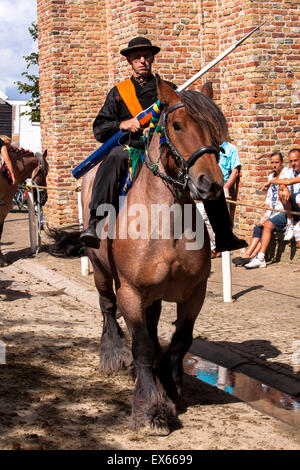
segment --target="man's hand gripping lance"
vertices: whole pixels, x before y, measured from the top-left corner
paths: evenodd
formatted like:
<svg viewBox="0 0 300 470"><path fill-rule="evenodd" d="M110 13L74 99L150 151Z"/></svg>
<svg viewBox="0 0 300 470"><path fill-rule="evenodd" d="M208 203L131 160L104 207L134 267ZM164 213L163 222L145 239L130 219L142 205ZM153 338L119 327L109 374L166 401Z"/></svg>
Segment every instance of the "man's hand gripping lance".
<svg viewBox="0 0 300 470"><path fill-rule="evenodd" d="M76 179L78 179L98 163L116 146L122 144L122 139L126 139L126 133L120 130L114 136L109 139L81 163L73 169L72 174ZM176 92L178 93L182 91L207 72L227 56L263 25L267 21L265 21L253 29L245 36L227 49L188 80L184 84L177 88ZM152 112L153 105L143 111L136 116L139 122L143 123L148 114Z"/></svg>

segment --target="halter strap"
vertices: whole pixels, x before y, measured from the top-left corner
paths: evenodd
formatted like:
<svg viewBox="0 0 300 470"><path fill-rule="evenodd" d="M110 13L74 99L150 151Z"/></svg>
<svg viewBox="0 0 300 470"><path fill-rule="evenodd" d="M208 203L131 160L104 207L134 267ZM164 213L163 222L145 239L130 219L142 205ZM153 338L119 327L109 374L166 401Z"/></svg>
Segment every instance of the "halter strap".
<svg viewBox="0 0 300 470"><path fill-rule="evenodd" d="M179 102L164 111L161 132L162 137L160 143L169 147L172 157L181 164L181 169L178 173L177 180L168 175L161 173L158 169L158 164L153 164L149 155L147 155L151 163L146 162L147 167L155 174L157 175L175 188L178 186L185 190L190 179L189 170L199 158L206 154L214 154L218 162L218 160L220 151L224 151L221 147L217 148L211 145L201 147L194 151L186 161L176 148L172 142L168 131L167 120L169 114L180 108L184 107L184 103ZM159 158L160 161L162 154L162 151Z"/></svg>
<svg viewBox="0 0 300 470"><path fill-rule="evenodd" d="M217 148L213 146L205 146L198 149L194 152L192 154L189 158L187 162L186 161L187 168L190 168L202 155L206 153L211 154L215 154L215 155L218 159L219 155L219 152Z"/></svg>
<svg viewBox="0 0 300 470"><path fill-rule="evenodd" d="M187 162L183 157L178 151L172 142L168 131L167 122L168 115L178 109L184 107L184 103L178 102L169 108L164 112L163 119L163 130L165 138L165 142L171 150L172 154L176 159L181 161L182 169L186 171L201 157L207 153L215 155L218 160L219 154L222 149L211 146L204 146L199 148L191 154Z"/></svg>

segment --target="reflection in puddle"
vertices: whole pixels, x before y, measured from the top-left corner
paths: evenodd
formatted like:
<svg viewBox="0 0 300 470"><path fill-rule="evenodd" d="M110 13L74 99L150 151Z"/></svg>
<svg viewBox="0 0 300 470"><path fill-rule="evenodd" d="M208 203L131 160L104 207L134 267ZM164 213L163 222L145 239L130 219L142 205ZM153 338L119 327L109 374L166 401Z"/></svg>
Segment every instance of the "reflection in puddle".
<svg viewBox="0 0 300 470"><path fill-rule="evenodd" d="M266 413L291 425L300 428L300 397L298 399L260 382L239 372L219 366L201 358L187 354L184 361L184 368L185 372L196 377L207 384L214 386L228 393L241 400L246 402L254 408L262 412Z"/></svg>

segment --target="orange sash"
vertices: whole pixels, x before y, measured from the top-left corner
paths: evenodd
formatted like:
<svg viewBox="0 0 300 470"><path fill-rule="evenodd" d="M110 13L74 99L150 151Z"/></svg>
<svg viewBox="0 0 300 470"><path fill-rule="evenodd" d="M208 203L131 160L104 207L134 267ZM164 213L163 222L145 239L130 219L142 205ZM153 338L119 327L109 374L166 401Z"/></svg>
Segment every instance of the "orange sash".
<svg viewBox="0 0 300 470"><path fill-rule="evenodd" d="M135 117L143 111L143 110L137 98L135 88L130 78L124 81L120 82L117 86L120 95L127 107L132 116ZM143 125L151 118L151 112L150 112L140 120L140 124Z"/></svg>

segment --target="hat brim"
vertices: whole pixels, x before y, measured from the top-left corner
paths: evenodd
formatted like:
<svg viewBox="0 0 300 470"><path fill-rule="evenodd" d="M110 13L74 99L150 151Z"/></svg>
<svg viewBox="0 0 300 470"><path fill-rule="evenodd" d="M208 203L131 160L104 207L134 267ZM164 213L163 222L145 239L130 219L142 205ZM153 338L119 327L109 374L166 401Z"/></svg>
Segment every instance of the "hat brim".
<svg viewBox="0 0 300 470"><path fill-rule="evenodd" d="M148 44L143 45L141 44L139 45L138 45L130 47L120 50L120 54L126 57L128 56L131 51L138 49L151 49L154 55L158 53L160 51L160 47L147 45Z"/></svg>

